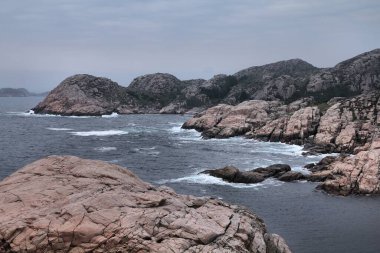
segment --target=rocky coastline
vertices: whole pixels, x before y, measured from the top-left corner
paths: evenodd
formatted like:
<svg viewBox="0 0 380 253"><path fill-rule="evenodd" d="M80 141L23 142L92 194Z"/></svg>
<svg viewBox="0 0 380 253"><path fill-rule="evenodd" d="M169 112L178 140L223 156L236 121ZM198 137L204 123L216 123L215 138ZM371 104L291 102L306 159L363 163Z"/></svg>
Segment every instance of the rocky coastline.
<svg viewBox="0 0 380 253"><path fill-rule="evenodd" d="M312 172L311 180L317 181L318 176L323 182L320 188L330 193L345 195L350 194L379 194L379 161L373 158L377 151L377 144L379 137L380 113L380 49L375 49L342 62L331 68L317 68L299 59L288 60L245 69L232 75L217 75L209 80L198 79L182 81L170 74L156 73L135 78L128 87L123 87L109 79L82 74L69 77L51 91L47 97L33 109L35 113L43 114L76 115L87 115L96 116L114 113L122 114L141 113L177 113L196 112L195 116L183 124L182 128L199 130L205 138L225 138L240 136L265 141L273 141L301 145L305 146L305 155L329 153L351 154L355 157L344 157L338 161L331 163L325 171ZM371 162L370 169L360 164ZM340 168L344 164L350 169ZM356 172L359 177L353 177Z"/></svg>
<svg viewBox="0 0 380 253"><path fill-rule="evenodd" d="M378 67L380 63L380 49L375 49L342 62L331 68L318 68L300 59L287 60L260 66L251 67L240 71L232 75L219 74L208 80L201 79L181 80L171 74L163 73L149 74L135 78L126 88L109 79L85 74L74 75L67 78L51 91L45 99L33 108L34 113L85 116L96 116L114 113L123 114L148 113L177 114L199 112L219 104L236 105L248 100L264 100L289 104L301 98L312 97L316 104L322 104L335 97L350 97L376 90L380 87L380 72Z"/></svg>
<svg viewBox="0 0 380 253"><path fill-rule="evenodd" d="M226 138L236 136L241 136L266 141L277 141L306 146L305 155L336 152L342 155L335 159L328 166L320 167L307 166L313 172L310 177L304 177L311 181L323 181L319 187L327 192L341 195L356 194L379 194L380 162L377 158L379 143L379 125L380 93L375 91L350 98L335 98L327 103L328 109L324 111L317 106L312 106L313 100L309 98L304 98L287 105L277 102L258 100L247 101L235 106L225 105L219 105L208 109L196 115L183 124L183 128L200 130L205 138ZM344 154L351 154L354 156L348 156Z"/></svg>
<svg viewBox="0 0 380 253"><path fill-rule="evenodd" d="M155 187L142 181L128 170L119 166L100 161L83 159L71 156L51 156L31 163L0 182L0 251L5 253L26 252L112 252L232 252L291 253L290 249L279 235L268 233L262 220L251 212L239 206L231 205L216 199L205 197L201 198L177 194L169 187Z"/></svg>

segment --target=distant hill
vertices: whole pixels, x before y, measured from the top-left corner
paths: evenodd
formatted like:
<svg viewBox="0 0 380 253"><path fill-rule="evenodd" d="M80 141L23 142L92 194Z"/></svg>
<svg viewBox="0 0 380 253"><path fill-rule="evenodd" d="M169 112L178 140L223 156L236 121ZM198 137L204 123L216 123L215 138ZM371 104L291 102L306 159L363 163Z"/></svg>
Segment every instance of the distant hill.
<svg viewBox="0 0 380 253"><path fill-rule="evenodd" d="M28 89L22 88L0 88L0 97L21 97L40 96L45 96L49 93L48 92L40 93L32 93L27 90Z"/></svg>
<svg viewBox="0 0 380 253"><path fill-rule="evenodd" d="M300 59L287 60L261 66L250 67L231 75L218 74L209 80L197 79L183 81L170 74L162 73L149 74L135 78L128 87L121 86L109 79L83 74L75 75L67 78L63 81L38 105L34 109L36 113L47 113L69 115L93 115L108 114L115 112L122 114L133 113L182 113L192 111L199 111L221 103L235 105L247 100L256 100L279 101L288 104L301 98L312 97L316 104L325 103L333 97L350 97L380 89L380 49L375 49L342 62L331 68L318 68Z"/></svg>

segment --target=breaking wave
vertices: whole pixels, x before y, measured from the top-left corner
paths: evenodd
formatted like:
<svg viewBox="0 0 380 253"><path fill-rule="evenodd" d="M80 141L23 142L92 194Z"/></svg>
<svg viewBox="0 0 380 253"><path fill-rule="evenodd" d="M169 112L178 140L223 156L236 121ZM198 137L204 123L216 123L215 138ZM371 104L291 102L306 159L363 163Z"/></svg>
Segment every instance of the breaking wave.
<svg viewBox="0 0 380 253"><path fill-rule="evenodd" d="M102 131L85 131L73 132L69 132L73 135L80 136L104 136L121 135L128 134L128 132L120 130L104 130Z"/></svg>

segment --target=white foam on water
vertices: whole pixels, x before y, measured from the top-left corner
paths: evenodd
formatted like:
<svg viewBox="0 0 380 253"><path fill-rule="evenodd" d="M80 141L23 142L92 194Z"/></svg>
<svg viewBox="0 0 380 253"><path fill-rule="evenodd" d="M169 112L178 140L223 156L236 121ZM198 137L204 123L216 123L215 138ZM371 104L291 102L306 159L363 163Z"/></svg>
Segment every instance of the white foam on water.
<svg viewBox="0 0 380 253"><path fill-rule="evenodd" d="M105 118L115 118L119 116L119 114L115 112L111 113L113 114L107 115L103 115L100 117Z"/></svg>
<svg viewBox="0 0 380 253"><path fill-rule="evenodd" d="M283 143L262 143L255 142L255 149L254 149L249 152L254 153L262 153L277 154L281 154L291 156L301 156L304 151L302 146L285 144Z"/></svg>
<svg viewBox="0 0 380 253"><path fill-rule="evenodd" d="M46 128L46 129L54 131L70 131L74 129L66 128Z"/></svg>
<svg viewBox="0 0 380 253"><path fill-rule="evenodd" d="M31 117L29 116L36 117L59 117L76 118L96 118L100 116L68 116L56 114L34 114L36 113L32 110L27 111L29 112L7 112L7 114L10 114L20 116L24 116ZM104 118L114 118L119 116L120 115L115 112L111 113L113 114L107 115L102 115L99 117Z"/></svg>
<svg viewBox="0 0 380 253"><path fill-rule="evenodd" d="M158 156L161 152L156 150L156 148L154 145L153 147L145 148L133 148L134 153L135 152L144 154L154 156Z"/></svg>
<svg viewBox="0 0 380 253"><path fill-rule="evenodd" d="M103 130L101 131L87 131L73 132L69 132L73 135L80 136L104 136L121 135L128 134L128 132L120 130Z"/></svg>
<svg viewBox="0 0 380 253"><path fill-rule="evenodd" d="M283 184L284 183L273 179L268 179L260 183L251 184L235 183L230 183L223 180L222 179L205 174L194 174L192 175L183 177L175 179L173 179L161 180L157 182L158 184L175 183L179 183L183 182L196 184L213 185L218 185L229 186L237 188L265 188L269 186L278 186Z"/></svg>
<svg viewBox="0 0 380 253"><path fill-rule="evenodd" d="M117 148L115 147L98 147L96 148L93 149L100 152L107 152L117 150Z"/></svg>
<svg viewBox="0 0 380 253"><path fill-rule="evenodd" d="M10 114L18 116L33 117L59 117L76 118L84 118L97 117L95 116L67 116L52 114L34 114L36 113L32 110L27 111L29 112L7 112L7 114Z"/></svg>
<svg viewBox="0 0 380 253"><path fill-rule="evenodd" d="M180 126L184 123L178 122L168 122L169 125L175 125Z"/></svg>
<svg viewBox="0 0 380 253"><path fill-rule="evenodd" d="M175 133L179 133L184 132L186 131L180 127L182 126L177 126L179 125L169 128L169 132Z"/></svg>
<svg viewBox="0 0 380 253"><path fill-rule="evenodd" d="M310 174L310 171L307 169L301 166L294 166L290 169L293 171L298 172L305 174Z"/></svg>

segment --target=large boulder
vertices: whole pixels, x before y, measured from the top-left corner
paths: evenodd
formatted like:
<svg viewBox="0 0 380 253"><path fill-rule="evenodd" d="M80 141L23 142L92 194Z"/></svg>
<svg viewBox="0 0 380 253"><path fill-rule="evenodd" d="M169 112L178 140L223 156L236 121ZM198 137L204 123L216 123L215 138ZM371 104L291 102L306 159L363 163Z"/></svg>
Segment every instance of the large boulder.
<svg viewBox="0 0 380 253"><path fill-rule="evenodd" d="M226 252L290 253L289 249L282 238L277 235L267 233L264 223L254 214L241 207L230 205L216 199L179 195L167 187L155 187L142 181L127 169L100 161L88 160L70 156L51 156L26 166L0 182L0 251L5 253L30 252L74 252L112 252Z"/></svg>

